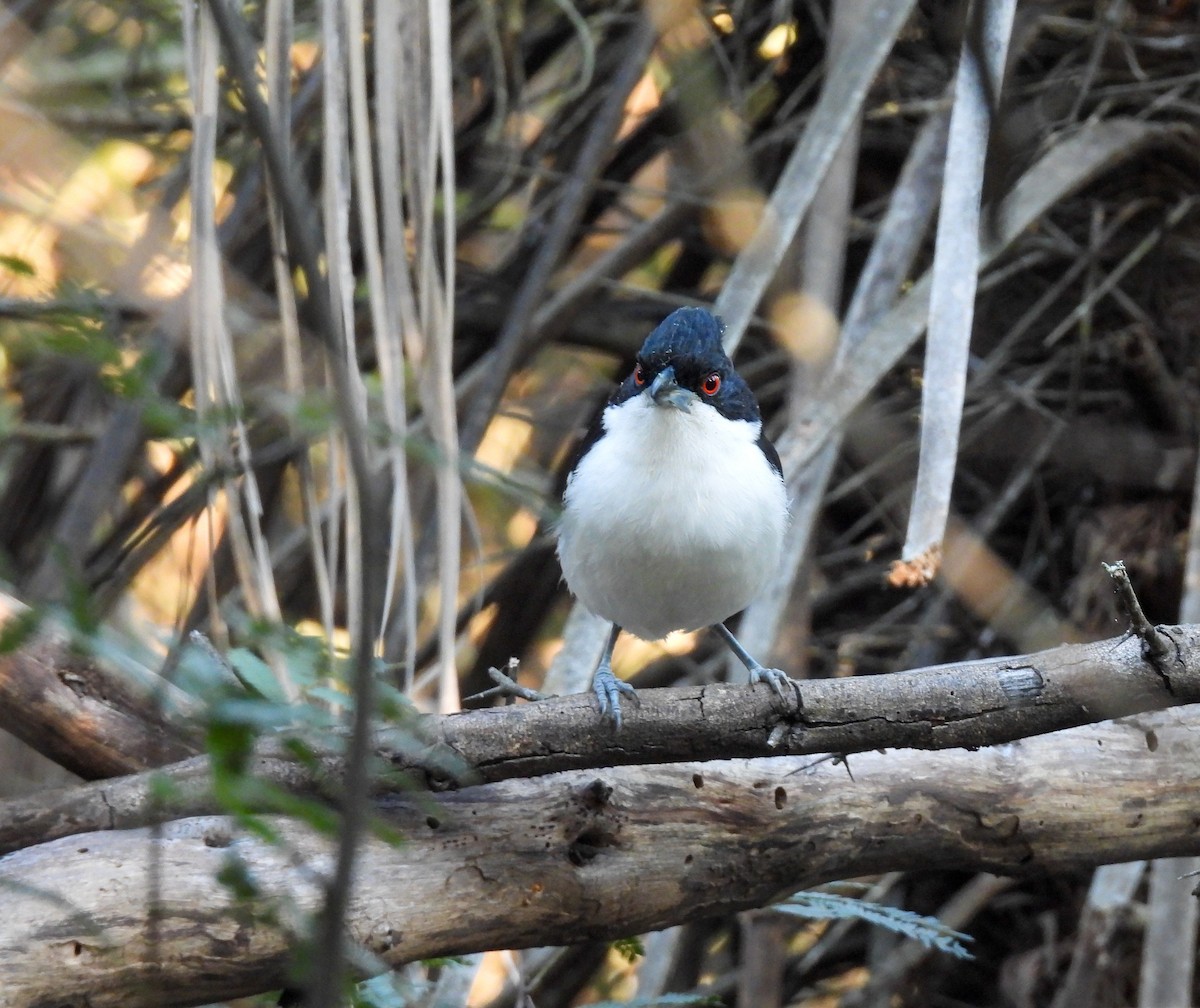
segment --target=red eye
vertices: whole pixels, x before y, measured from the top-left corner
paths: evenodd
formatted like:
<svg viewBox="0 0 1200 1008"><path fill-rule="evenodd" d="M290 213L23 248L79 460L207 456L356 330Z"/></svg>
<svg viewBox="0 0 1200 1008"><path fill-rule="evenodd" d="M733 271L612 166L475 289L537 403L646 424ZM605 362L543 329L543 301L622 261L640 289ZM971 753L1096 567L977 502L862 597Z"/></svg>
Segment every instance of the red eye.
<svg viewBox="0 0 1200 1008"><path fill-rule="evenodd" d="M711 396L716 394L720 387L721 383L720 373L712 372L704 378L701 388L705 395Z"/></svg>
<svg viewBox="0 0 1200 1008"><path fill-rule="evenodd" d="M642 365L639 362L635 367L633 374L634 381L636 385L641 386L645 384L646 378Z"/></svg>

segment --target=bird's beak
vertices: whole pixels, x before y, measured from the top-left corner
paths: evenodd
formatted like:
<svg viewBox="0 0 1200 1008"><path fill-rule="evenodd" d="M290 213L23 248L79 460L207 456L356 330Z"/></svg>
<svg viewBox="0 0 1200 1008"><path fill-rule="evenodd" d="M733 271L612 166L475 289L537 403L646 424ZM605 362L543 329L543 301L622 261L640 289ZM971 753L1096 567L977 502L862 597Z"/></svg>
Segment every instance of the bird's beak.
<svg viewBox="0 0 1200 1008"><path fill-rule="evenodd" d="M653 401L659 405L669 405L689 413L692 400L695 396L690 391L681 387L678 383L672 366L668 366L661 371L650 385L649 394Z"/></svg>

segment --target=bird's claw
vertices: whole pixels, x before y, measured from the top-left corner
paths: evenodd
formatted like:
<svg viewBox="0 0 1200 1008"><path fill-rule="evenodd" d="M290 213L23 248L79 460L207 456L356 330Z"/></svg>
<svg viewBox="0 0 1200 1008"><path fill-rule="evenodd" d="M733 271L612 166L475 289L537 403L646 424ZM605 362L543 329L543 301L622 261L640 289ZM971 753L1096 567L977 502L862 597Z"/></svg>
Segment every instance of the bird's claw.
<svg viewBox="0 0 1200 1008"><path fill-rule="evenodd" d="M754 685L761 682L766 682L781 700L786 698L785 688L795 688L794 681L782 670L760 666L750 670L749 679L750 684Z"/></svg>
<svg viewBox="0 0 1200 1008"><path fill-rule="evenodd" d="M602 717L610 721L615 729L620 730L622 723L622 715L620 701L622 695L627 696L637 708L641 702L634 688L628 683L617 678L610 668L601 665L594 675L592 688L597 698Z"/></svg>

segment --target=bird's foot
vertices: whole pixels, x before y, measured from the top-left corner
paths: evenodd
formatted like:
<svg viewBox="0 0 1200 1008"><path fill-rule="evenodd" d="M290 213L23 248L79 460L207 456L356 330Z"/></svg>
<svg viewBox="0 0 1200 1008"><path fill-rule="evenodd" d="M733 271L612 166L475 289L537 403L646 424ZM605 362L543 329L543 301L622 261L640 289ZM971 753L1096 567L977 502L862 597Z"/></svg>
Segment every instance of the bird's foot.
<svg viewBox="0 0 1200 1008"><path fill-rule="evenodd" d="M799 697L799 690L794 681L782 670L765 667L756 663L749 671L749 683L753 685L763 682L768 684L781 700L786 698L785 687L794 689L797 697Z"/></svg>
<svg viewBox="0 0 1200 1008"><path fill-rule="evenodd" d="M765 667L750 655L733 634L722 622L711 626L725 641L727 645L748 671L751 686L765 681L782 701L786 699L785 687L793 690L799 707L803 705L798 684L784 672L778 669Z"/></svg>
<svg viewBox="0 0 1200 1008"><path fill-rule="evenodd" d="M634 688L628 683L617 678L608 663L602 663L597 669L593 679L592 688L597 698L602 717L610 721L615 729L620 730L622 723L622 715L620 701L622 694L629 697L635 707L640 707L640 700Z"/></svg>
<svg viewBox="0 0 1200 1008"><path fill-rule="evenodd" d="M546 699L548 695L520 685L510 673L515 673L518 666L518 660L512 657L507 664L507 672L491 666L488 670L488 675L496 685L488 689L468 697L463 701L482 701L502 697L510 702L517 697L531 702Z"/></svg>

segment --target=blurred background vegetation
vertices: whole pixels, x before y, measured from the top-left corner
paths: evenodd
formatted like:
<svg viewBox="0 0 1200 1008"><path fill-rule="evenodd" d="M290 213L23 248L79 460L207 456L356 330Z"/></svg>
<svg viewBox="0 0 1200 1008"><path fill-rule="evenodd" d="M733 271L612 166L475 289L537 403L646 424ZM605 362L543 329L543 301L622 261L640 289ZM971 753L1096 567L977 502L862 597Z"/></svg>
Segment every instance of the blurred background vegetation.
<svg viewBox="0 0 1200 1008"><path fill-rule="evenodd" d="M344 660L370 590L387 597L376 634L390 681L423 708L448 710L487 684L486 669L519 657L522 680L540 686L573 632L550 535L565 458L650 328L680 303L713 303L771 210L768 203L867 2L635 2L265 3L241 9L277 149L289 152L295 186L268 171L242 85L202 4L28 0L7 5L0 42L0 576L25 604L61 608L130 664L188 681L187 631L199 629L265 694L337 708ZM916 469L924 357L906 341L878 380L838 339L848 309L862 335L905 300L931 263L954 73L971 40L962 3L918 2L907 15L867 93L797 236L758 302L737 356L786 459L804 457L813 415L845 418L826 479L789 471L793 492L816 494L812 520L800 521L763 629L775 663L797 677L862 675L1111 635L1123 630L1101 561L1124 559L1152 620L1180 619L1189 555L1197 434L1198 146L1200 19L1192 2L1024 3L1016 12L984 179L986 265L979 277L953 504L940 577L916 592L888 586L888 568L900 555ZM933 872L876 880L877 897L929 914L957 906L955 924L975 934L975 961L896 959L895 938L858 927L771 924L786 1004L1128 1004L1136 1001L1140 931L1131 915L1105 933L1105 983L1071 973L1072 956L1087 955L1088 878L1013 886ZM657 989L734 995L747 934L728 922L700 922L681 930ZM703 634L652 644L622 640L617 671L650 686L723 676L725 659ZM638 965L600 947L572 950L542 973L538 1006L570 1003L591 980L613 995L638 991ZM315 316L288 209L315 235L334 331ZM26 747L6 741L10 791L64 779ZM1048 209L1008 238L995 214L1022 179ZM357 418L378 508L363 511L345 418ZM820 412L857 375L870 389L840 414ZM321 343L344 354L350 378L340 385ZM557 685L585 682L591 665L575 660ZM1035 172L1061 151L1069 179Z"/></svg>

